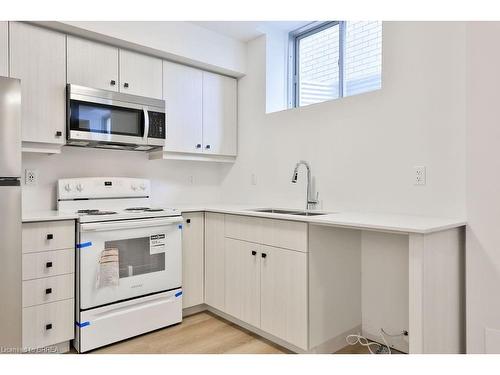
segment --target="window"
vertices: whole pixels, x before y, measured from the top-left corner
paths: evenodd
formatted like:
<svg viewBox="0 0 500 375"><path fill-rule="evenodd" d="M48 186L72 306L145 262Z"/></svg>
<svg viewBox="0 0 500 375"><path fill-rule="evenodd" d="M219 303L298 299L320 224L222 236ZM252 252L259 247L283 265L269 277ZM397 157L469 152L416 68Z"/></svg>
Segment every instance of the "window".
<svg viewBox="0 0 500 375"><path fill-rule="evenodd" d="M381 88L381 71L382 23L378 21L332 21L328 22L316 22L290 33L291 47L290 62L291 81L290 86L290 107L298 107L362 93Z"/></svg>

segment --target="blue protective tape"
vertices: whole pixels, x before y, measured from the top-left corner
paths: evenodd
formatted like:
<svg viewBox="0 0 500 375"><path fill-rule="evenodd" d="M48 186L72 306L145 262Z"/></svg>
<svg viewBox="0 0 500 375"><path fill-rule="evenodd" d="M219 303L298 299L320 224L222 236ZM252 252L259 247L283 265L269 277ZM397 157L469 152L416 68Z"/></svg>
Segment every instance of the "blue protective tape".
<svg viewBox="0 0 500 375"><path fill-rule="evenodd" d="M176 293L175 296L176 297L178 297L182 295L183 293L184 292L180 291Z"/></svg>
<svg viewBox="0 0 500 375"><path fill-rule="evenodd" d="M182 223L181 225L180 223L178 226L179 229L182 229L183 227Z"/></svg>
<svg viewBox="0 0 500 375"><path fill-rule="evenodd" d="M83 248L87 247L92 246L92 242L86 242L84 243L76 244L76 247L79 248Z"/></svg>
<svg viewBox="0 0 500 375"><path fill-rule="evenodd" d="M90 322L88 321L80 323L79 322L75 322L75 326L76 325L81 328L86 326L90 325Z"/></svg>

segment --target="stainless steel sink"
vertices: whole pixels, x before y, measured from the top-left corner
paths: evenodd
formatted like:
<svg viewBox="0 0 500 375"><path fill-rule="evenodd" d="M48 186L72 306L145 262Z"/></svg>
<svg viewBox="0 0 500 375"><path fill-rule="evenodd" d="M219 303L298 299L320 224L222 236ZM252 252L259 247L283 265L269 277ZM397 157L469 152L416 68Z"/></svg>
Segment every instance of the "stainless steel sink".
<svg viewBox="0 0 500 375"><path fill-rule="evenodd" d="M279 209L268 208L264 209L250 209L249 211L266 213L283 214L288 215L309 216L313 216L326 215L330 213L322 212L303 211L299 210L289 210Z"/></svg>

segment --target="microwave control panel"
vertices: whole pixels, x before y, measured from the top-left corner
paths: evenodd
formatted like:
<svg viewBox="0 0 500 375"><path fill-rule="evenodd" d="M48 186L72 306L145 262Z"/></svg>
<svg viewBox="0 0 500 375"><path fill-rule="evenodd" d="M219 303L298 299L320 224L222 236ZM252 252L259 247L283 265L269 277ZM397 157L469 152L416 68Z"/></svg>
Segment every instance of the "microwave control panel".
<svg viewBox="0 0 500 375"><path fill-rule="evenodd" d="M148 111L149 121L149 130L148 137L151 138L165 139L166 125L165 117L165 113L158 112Z"/></svg>

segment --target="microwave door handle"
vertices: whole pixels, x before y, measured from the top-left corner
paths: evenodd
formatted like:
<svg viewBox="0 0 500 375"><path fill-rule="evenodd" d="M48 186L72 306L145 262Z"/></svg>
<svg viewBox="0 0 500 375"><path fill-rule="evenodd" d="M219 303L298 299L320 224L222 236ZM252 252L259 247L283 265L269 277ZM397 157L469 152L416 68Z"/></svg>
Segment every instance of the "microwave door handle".
<svg viewBox="0 0 500 375"><path fill-rule="evenodd" d="M149 143L148 142L149 130L149 116L147 108L143 108L144 116L144 134L143 139L145 144Z"/></svg>

